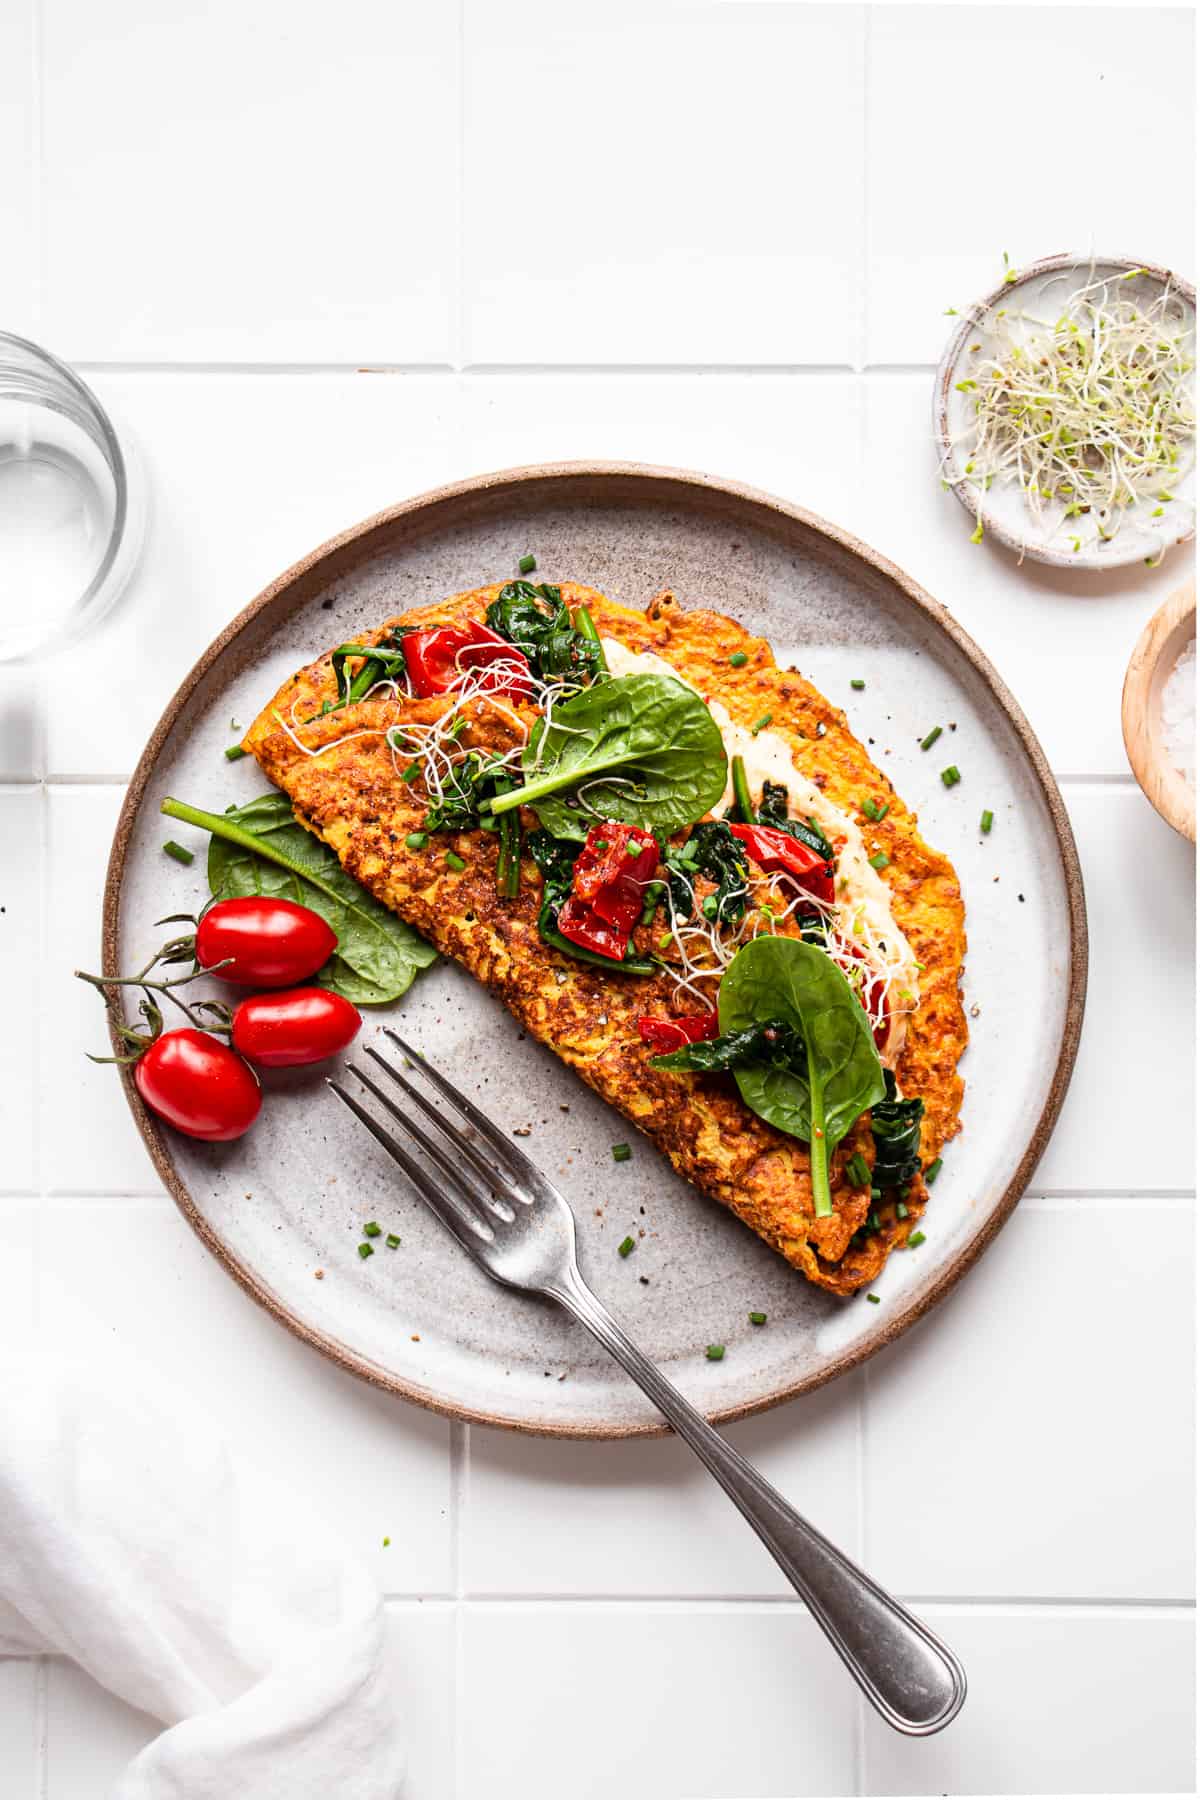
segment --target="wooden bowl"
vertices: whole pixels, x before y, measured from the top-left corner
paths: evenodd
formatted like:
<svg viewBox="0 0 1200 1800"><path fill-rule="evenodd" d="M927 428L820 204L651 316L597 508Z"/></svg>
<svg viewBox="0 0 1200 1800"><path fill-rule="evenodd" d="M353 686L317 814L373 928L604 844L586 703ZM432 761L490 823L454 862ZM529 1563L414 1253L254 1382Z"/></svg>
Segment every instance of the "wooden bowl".
<svg viewBox="0 0 1200 1800"><path fill-rule="evenodd" d="M1122 698L1122 726L1126 751L1132 770L1148 799L1163 819L1192 842L1196 842L1196 798L1194 786L1171 765L1163 742L1161 711L1163 687L1175 663L1196 631L1195 583L1191 582L1170 594L1143 630L1127 669Z"/></svg>

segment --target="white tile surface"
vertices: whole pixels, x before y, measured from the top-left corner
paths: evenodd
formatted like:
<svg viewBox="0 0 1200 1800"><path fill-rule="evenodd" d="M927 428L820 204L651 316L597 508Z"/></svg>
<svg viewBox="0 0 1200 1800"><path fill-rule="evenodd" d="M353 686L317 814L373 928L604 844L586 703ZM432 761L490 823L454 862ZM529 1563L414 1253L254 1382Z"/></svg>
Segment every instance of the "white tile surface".
<svg viewBox="0 0 1200 1800"><path fill-rule="evenodd" d="M1190 846L1159 819L1132 783L1121 787L1083 785L1067 788L1066 797L1083 869L1092 947L1087 1008L1077 1065L1057 1129L1034 1177L1031 1191L1110 1192L1185 1190L1194 1186L1195 1052L1195 966L1194 962L1195 860ZM1129 1120L1131 1100L1143 1103L1154 1123L1149 1129L1107 1129L1113 1122Z"/></svg>
<svg viewBox="0 0 1200 1800"><path fill-rule="evenodd" d="M711 0L612 0L602 7L563 7L550 0L513 0L503 7L467 0L463 298L467 356L474 363L850 363L855 349L855 300L862 145L860 8L722 3ZM520 95L540 97L520 129L512 129L510 105Z"/></svg>
<svg viewBox="0 0 1200 1800"><path fill-rule="evenodd" d="M119 1700L71 1662L55 1659L49 1663L47 1673L47 1743L45 1800L94 1800L107 1792L130 1760L161 1732L159 1722Z"/></svg>
<svg viewBox="0 0 1200 1800"><path fill-rule="evenodd" d="M972 521L953 496L941 489L931 437L932 373L881 375L867 380L864 392L863 484L856 524L865 539L894 560L945 605L991 659L1025 711L1057 775L1125 775L1130 771L1121 736L1120 702L1126 666L1142 628L1160 602L1192 572L1188 552L1176 551L1155 571L1141 565L1100 575L1053 569L1028 561L1018 567L1016 556L990 540L971 544Z"/></svg>
<svg viewBox="0 0 1200 1800"><path fill-rule="evenodd" d="M41 984L43 1005L54 1026L44 1034L37 1079L43 1177L51 1192L157 1194L163 1191L121 1092L116 1068L87 1061L87 1054L111 1055L102 1001L94 989L72 977L75 969L97 972L100 960L100 905L108 856L122 797L119 787L50 787L48 791L48 887L46 909L47 962ZM69 1070L69 1099L64 1094L61 1073Z"/></svg>
<svg viewBox="0 0 1200 1800"><path fill-rule="evenodd" d="M219 630L271 580L327 537L371 513L462 473L457 449L455 380L391 374L212 376L108 375L95 377L99 392L136 436L146 463L153 501L149 538L141 567L117 611L97 631L56 663L56 679L102 682L107 701L102 718L87 708L52 707L48 749L50 774L128 774L175 686Z"/></svg>
<svg viewBox="0 0 1200 1800"><path fill-rule="evenodd" d="M830 375L797 377L709 375L621 376L597 372L580 378L527 373L469 377L462 392L464 465L475 472L538 461L611 458L694 468L765 488L838 522L846 522L854 506L859 448L859 392L852 378Z"/></svg>
<svg viewBox="0 0 1200 1800"><path fill-rule="evenodd" d="M455 1793L454 1690L455 1621L451 1607L392 1605L387 1612L387 1659L395 1708L403 1720L408 1751L408 1765L402 1800L447 1800Z"/></svg>
<svg viewBox="0 0 1200 1800"><path fill-rule="evenodd" d="M38 1673L36 1663L29 1661L0 1659L0 1794L7 1800L33 1800L36 1790L38 1763L35 1711L35 1685Z"/></svg>
<svg viewBox="0 0 1200 1800"><path fill-rule="evenodd" d="M1096 251L1143 257L1194 275L1193 14L1188 7L900 5L870 8L867 96L867 359L869 363L937 362L948 332L947 306L964 307L1000 281L1004 250L1016 267L1059 251ZM1043 154L1034 148L1039 80L1046 82L1057 127ZM1023 157L1034 176L1013 179ZM1172 172L1161 180L1146 176L1155 167ZM1082 178L1074 181L1068 168L1074 156ZM1063 180L1070 184L1071 203L1063 206Z"/></svg>
<svg viewBox="0 0 1200 1800"><path fill-rule="evenodd" d="M6 1023L0 1034L0 1091L4 1121L4 1156L0 1166L0 1191L30 1192L36 1183L35 1118L35 1060L32 1050L44 1025L41 1014L39 969L42 959L42 886L44 859L44 799L37 787L0 788L0 844L7 846L0 862L0 980L6 999Z"/></svg>
<svg viewBox="0 0 1200 1800"><path fill-rule="evenodd" d="M35 68L33 50L34 6L17 3L0 8L0 167L5 172L0 188L0 237L5 249L0 261L0 329L23 336L36 338L36 299L38 283L34 172L35 164Z"/></svg>
<svg viewBox="0 0 1200 1800"><path fill-rule="evenodd" d="M1130 1200L1021 1206L985 1259L939 1309L867 1368L864 1455L866 1563L886 1585L914 1595L1182 1599L1194 1593L1192 1468L1194 1231L1190 1204Z"/></svg>
<svg viewBox="0 0 1200 1800"><path fill-rule="evenodd" d="M790 1592L777 1567L688 1449L675 1441L581 1445L525 1440L473 1427L463 1521L463 1580L467 1593L512 1594L718 1596ZM855 1377L757 1419L728 1428L729 1438L811 1519L857 1556L857 1443L859 1380Z"/></svg>
<svg viewBox="0 0 1200 1800"><path fill-rule="evenodd" d="M115 0L98 20L86 0L46 0L45 17L44 179L48 285L45 332L68 359L282 362L446 362L450 357L457 128L457 20L450 5L380 6L369 0L346 0L333 24L327 13L272 0L248 10L232 0L147 12L138 0Z"/></svg>
<svg viewBox="0 0 1200 1800"><path fill-rule="evenodd" d="M1140 1793L1194 1792L1193 1722L1195 1706L1194 1617L1191 1612L1167 1613L1001 1609L968 1610L927 1608L922 1615L961 1654L971 1685L963 1712L950 1728L930 1740L904 1740L871 1718L866 1727L866 1795Z"/></svg>
<svg viewBox="0 0 1200 1800"><path fill-rule="evenodd" d="M46 1205L40 1317L46 1340L83 1352L91 1340L113 1341L179 1387L224 1423L233 1444L306 1494L390 1592L447 1593L451 1586L449 1429L445 1422L380 1393L297 1344L220 1269L170 1203L87 1200ZM303 1416L296 1415L296 1393L305 1394Z"/></svg>
<svg viewBox="0 0 1200 1800"><path fill-rule="evenodd" d="M722 1799L752 1793L758 1799L853 1792L857 1700L814 1623L795 1608L534 1608L491 1605L465 1613L461 1792L472 1797L489 1791L510 1800L557 1800L566 1791L576 1800Z"/></svg>
<svg viewBox="0 0 1200 1800"><path fill-rule="evenodd" d="M22 1350L29 1344L34 1329L36 1229L35 1211L32 1204L8 1198L0 1198L0 1349Z"/></svg>

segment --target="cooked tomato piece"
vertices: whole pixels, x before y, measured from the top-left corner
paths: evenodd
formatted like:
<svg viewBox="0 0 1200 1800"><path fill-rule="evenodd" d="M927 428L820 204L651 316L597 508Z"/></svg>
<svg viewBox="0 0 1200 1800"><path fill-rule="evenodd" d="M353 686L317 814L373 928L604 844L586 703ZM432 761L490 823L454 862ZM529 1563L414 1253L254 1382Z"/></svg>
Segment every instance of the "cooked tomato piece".
<svg viewBox="0 0 1200 1800"><path fill-rule="evenodd" d="M643 1042L653 1047L657 1053L668 1053L682 1048L689 1044L714 1038L718 1035L719 1021L717 1009L704 1014L666 1018L643 1016L637 1020L639 1034Z"/></svg>
<svg viewBox="0 0 1200 1800"><path fill-rule="evenodd" d="M833 865L809 845L776 827L733 823L730 830L743 844L749 857L767 873L784 873L816 898L831 903L834 897Z"/></svg>
<svg viewBox="0 0 1200 1800"><path fill-rule="evenodd" d="M531 699L533 692L530 666L524 652L484 624L464 626L445 626L406 634L402 640L406 668L414 693L422 697L455 691L461 684L464 673L496 665L491 678L482 684L482 692L509 694L518 699Z"/></svg>
<svg viewBox="0 0 1200 1800"><path fill-rule="evenodd" d="M642 911L647 883L651 880L660 857L657 842L651 833L619 822L594 824L574 865L573 896L590 907L601 921L628 938Z"/></svg>

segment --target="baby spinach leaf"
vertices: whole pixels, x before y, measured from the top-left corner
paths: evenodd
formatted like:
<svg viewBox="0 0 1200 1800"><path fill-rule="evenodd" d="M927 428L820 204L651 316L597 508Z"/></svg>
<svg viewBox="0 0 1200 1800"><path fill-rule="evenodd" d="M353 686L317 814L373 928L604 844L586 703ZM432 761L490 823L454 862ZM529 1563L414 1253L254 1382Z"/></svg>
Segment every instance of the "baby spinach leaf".
<svg viewBox="0 0 1200 1800"><path fill-rule="evenodd" d="M866 1015L841 971L824 952L800 940L763 935L753 940L738 953L723 977L718 997L719 1019L723 1035L770 1021L794 1031L804 1043L804 1061L785 1068L755 1065L735 1069L735 1078L746 1105L772 1125L809 1143L815 1215L826 1216L832 1211L827 1155L863 1113L884 1099L887 1086Z"/></svg>
<svg viewBox="0 0 1200 1800"><path fill-rule="evenodd" d="M803 1068L806 1054L802 1037L778 1021L769 1021L686 1045L679 1050L649 1059L653 1068L674 1072L720 1072L753 1065Z"/></svg>
<svg viewBox="0 0 1200 1800"><path fill-rule="evenodd" d="M716 893L706 897L702 905L705 916L721 924L739 923L745 914L748 891L748 860L743 846L726 821L701 821L678 850L668 850L664 858L669 896L673 910L684 920L690 919L695 911L694 877L703 873L716 883Z"/></svg>
<svg viewBox="0 0 1200 1800"><path fill-rule="evenodd" d="M603 667L603 654L596 636L576 629L558 586L547 584L537 585L521 580L508 583L486 610L487 626L509 639L525 655L535 673L546 681L566 678L577 681L591 680Z"/></svg>
<svg viewBox="0 0 1200 1800"><path fill-rule="evenodd" d="M335 853L295 820L290 802L282 793L268 793L231 812L215 815L174 800L163 801L162 812L209 830L208 882L214 899L266 895L293 900L324 916L338 937L337 951L315 978L320 984L360 1004L385 1004L404 994L418 971L436 960L435 949L345 873Z"/></svg>
<svg viewBox="0 0 1200 1800"><path fill-rule="evenodd" d="M813 818L803 821L789 817L789 790L785 784L764 781L758 822L783 831L812 849L827 860L832 860L834 855L833 846Z"/></svg>
<svg viewBox="0 0 1200 1800"><path fill-rule="evenodd" d="M872 1183L881 1190L903 1186L919 1171L921 1123L924 1113L924 1102L920 1097L907 1100L897 1100L895 1081L891 1071L885 1071L886 1096L872 1107L871 1125L876 1151Z"/></svg>
<svg viewBox="0 0 1200 1800"><path fill-rule="evenodd" d="M640 673L599 682L554 708L549 724L542 718L535 727L523 757L525 786L493 802L494 813L522 804L534 806L543 825L559 837L584 837L588 824L597 815L667 834L699 819L716 804L724 790L727 758L720 732L701 698L677 680L654 673ZM559 795L570 789L579 803L573 808Z"/></svg>

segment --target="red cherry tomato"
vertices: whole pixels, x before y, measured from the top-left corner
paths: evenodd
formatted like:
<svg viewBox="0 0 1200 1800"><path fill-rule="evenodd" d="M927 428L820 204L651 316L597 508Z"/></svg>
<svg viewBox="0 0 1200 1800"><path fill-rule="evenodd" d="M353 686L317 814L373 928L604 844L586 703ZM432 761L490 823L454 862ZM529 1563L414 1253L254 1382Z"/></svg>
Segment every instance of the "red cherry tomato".
<svg viewBox="0 0 1200 1800"><path fill-rule="evenodd" d="M140 1058L134 1068L134 1081L143 1100L151 1110L187 1136L210 1141L228 1141L242 1136L257 1119L262 1099L259 1083L247 1064L219 1039L198 1030L183 1028L164 1032Z"/></svg>
<svg viewBox="0 0 1200 1800"><path fill-rule="evenodd" d="M250 1062L262 1067L300 1066L325 1060L343 1050L356 1035L362 1023L359 1011L342 996L317 987L307 987L246 998L234 1011L232 1034L233 1047Z"/></svg>
<svg viewBox="0 0 1200 1800"><path fill-rule="evenodd" d="M834 899L834 866L810 847L778 828L736 823L729 828L742 843L749 857L768 873L783 873L791 877L797 885L813 893L816 898L831 903Z"/></svg>
<svg viewBox="0 0 1200 1800"><path fill-rule="evenodd" d="M195 954L201 967L207 969L232 957L228 966L216 971L220 979L241 986L276 988L294 985L315 973L335 950L338 938L323 918L313 910L284 899L252 897L218 902L202 918L196 933Z"/></svg>

